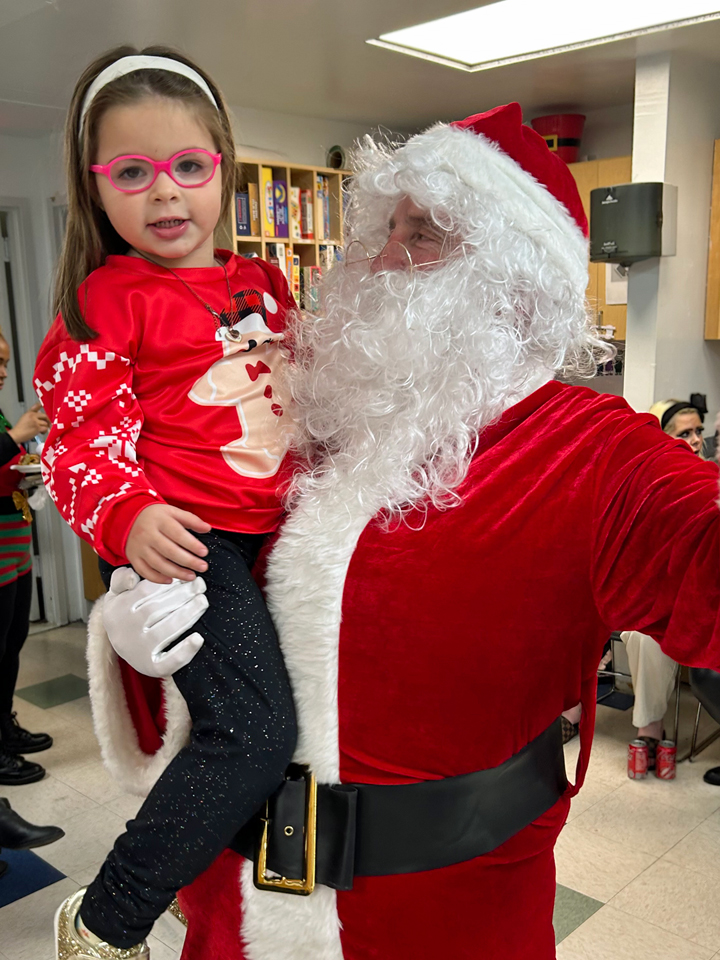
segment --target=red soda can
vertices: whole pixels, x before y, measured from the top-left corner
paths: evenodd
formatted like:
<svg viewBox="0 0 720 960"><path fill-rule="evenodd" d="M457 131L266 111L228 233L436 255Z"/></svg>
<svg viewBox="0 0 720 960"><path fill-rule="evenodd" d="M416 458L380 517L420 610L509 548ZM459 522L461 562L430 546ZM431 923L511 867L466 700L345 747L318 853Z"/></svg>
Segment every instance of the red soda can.
<svg viewBox="0 0 720 960"><path fill-rule="evenodd" d="M647 777L648 767L648 745L642 740L634 740L630 742L628 750L628 777L632 779L641 779Z"/></svg>
<svg viewBox="0 0 720 960"><path fill-rule="evenodd" d="M658 779L671 780L676 778L676 746L674 742L669 740L662 740L658 745L656 751L656 767L655 772Z"/></svg>

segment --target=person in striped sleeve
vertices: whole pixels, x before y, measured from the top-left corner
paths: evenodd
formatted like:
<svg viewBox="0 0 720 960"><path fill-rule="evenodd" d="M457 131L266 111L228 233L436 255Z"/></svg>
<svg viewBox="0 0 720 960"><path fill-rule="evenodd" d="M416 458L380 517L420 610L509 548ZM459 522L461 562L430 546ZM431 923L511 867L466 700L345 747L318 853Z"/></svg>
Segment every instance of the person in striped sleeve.
<svg viewBox="0 0 720 960"><path fill-rule="evenodd" d="M32 585L31 567L32 563L30 522L14 498L20 475L11 469L26 451L22 445L37 435L47 433L51 422L38 403L19 418L14 428L0 410L0 785L17 785L35 782L44 778L45 771L42 765L24 760L23 755L49 749L53 739L46 733L31 733L20 726L12 709L14 691L19 669L19 656L28 632ZM0 331L0 391L5 384L10 356L10 347Z"/></svg>

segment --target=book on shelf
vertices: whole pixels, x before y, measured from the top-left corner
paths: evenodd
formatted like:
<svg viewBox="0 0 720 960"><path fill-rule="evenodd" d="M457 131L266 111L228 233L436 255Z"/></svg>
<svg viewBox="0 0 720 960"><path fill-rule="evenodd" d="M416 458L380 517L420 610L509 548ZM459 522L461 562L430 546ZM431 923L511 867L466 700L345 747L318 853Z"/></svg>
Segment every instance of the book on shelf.
<svg viewBox="0 0 720 960"><path fill-rule="evenodd" d="M319 265L323 271L331 268L334 264L342 259L341 248L337 245L333 243L319 244L318 253Z"/></svg>
<svg viewBox="0 0 720 960"><path fill-rule="evenodd" d="M316 226L317 238L320 241L325 240L324 217L323 211L324 207L323 185L324 179L321 174L316 174L316 178L315 201L317 205L317 222Z"/></svg>
<svg viewBox="0 0 720 960"><path fill-rule="evenodd" d="M274 194L272 169L263 165L261 168L261 201L263 228L263 236L269 238L275 238Z"/></svg>
<svg viewBox="0 0 720 960"><path fill-rule="evenodd" d="M288 281L288 284L291 288L292 278L292 263L293 253L289 245L286 249L286 267L285 274Z"/></svg>
<svg viewBox="0 0 720 960"><path fill-rule="evenodd" d="M319 289L321 274L320 268L316 266L300 267L300 308L311 313L318 313L320 304Z"/></svg>
<svg viewBox="0 0 720 960"><path fill-rule="evenodd" d="M238 236L247 236L251 235L251 231L249 209L249 196L247 192L238 192L235 196L236 230Z"/></svg>
<svg viewBox="0 0 720 960"><path fill-rule="evenodd" d="M321 241L331 239L330 218L330 182L328 177L317 173L316 178L317 225L317 239Z"/></svg>
<svg viewBox="0 0 720 960"><path fill-rule="evenodd" d="M287 270L286 247L285 243L269 243L267 246L267 258L270 263L279 267L283 274L287 278Z"/></svg>
<svg viewBox="0 0 720 960"><path fill-rule="evenodd" d="M325 239L330 240L332 236L330 222L330 180L326 175L324 178L323 209Z"/></svg>
<svg viewBox="0 0 720 960"><path fill-rule="evenodd" d="M300 188L295 186L291 186L288 193L289 207L289 235L291 240L298 240L302 239L301 222Z"/></svg>
<svg viewBox="0 0 720 960"><path fill-rule="evenodd" d="M314 240L314 234L313 207L312 190L308 189L301 189L300 195L301 211L301 228L302 238L308 240Z"/></svg>
<svg viewBox="0 0 720 960"><path fill-rule="evenodd" d="M288 238L289 234L288 221L287 185L284 180L273 180L273 186L274 206L275 236L279 238Z"/></svg>
<svg viewBox="0 0 720 960"><path fill-rule="evenodd" d="M289 268L288 280L292 294L299 308L300 306L300 259L299 255L290 255L289 260Z"/></svg>
<svg viewBox="0 0 720 960"><path fill-rule="evenodd" d="M258 184L254 183L248 183L248 193L251 236L256 237L261 236L259 193Z"/></svg>

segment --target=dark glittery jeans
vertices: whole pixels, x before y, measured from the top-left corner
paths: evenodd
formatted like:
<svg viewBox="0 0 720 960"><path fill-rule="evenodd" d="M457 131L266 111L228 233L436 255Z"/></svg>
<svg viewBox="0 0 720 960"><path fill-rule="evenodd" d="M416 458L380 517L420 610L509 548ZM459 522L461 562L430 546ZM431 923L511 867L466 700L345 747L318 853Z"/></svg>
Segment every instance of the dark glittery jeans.
<svg viewBox="0 0 720 960"><path fill-rule="evenodd" d="M210 607L190 632L198 629L206 640L192 662L174 674L174 679L189 708L192 721L191 742L174 758L153 788L134 820L129 822L84 897L80 913L89 929L115 947L127 949L144 939L180 889L190 883L211 864L280 783L296 744L296 720L289 682L274 628L259 589L249 573L261 538L215 531L198 537L208 546L207 596ZM113 568L101 562L101 571L107 583Z"/></svg>

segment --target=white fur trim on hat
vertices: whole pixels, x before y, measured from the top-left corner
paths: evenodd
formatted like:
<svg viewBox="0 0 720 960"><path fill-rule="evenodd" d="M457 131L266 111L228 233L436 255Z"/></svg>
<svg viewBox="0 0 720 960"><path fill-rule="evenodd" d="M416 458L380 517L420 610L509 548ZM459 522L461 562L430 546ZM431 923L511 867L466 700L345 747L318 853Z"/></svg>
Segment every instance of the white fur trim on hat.
<svg viewBox="0 0 720 960"><path fill-rule="evenodd" d="M587 285L588 243L577 223L562 203L553 196L548 189L527 172L494 142L468 129L462 129L439 123L411 139L396 152L395 159L399 166L407 165L426 165L431 159L433 168L452 172L475 192L491 194L500 199L509 217L523 233L546 249L548 255L563 266L572 282L580 284L583 291Z"/></svg>
<svg viewBox="0 0 720 960"><path fill-rule="evenodd" d="M185 701L171 678L163 680L163 690L166 721L166 730L161 748L152 756L141 751L125 696L117 655L110 643L102 621L102 611L104 600L103 596L95 603L89 620L87 654L90 695L94 727L105 765L113 777L126 791L143 796L147 795L168 764L189 740L191 721Z"/></svg>

